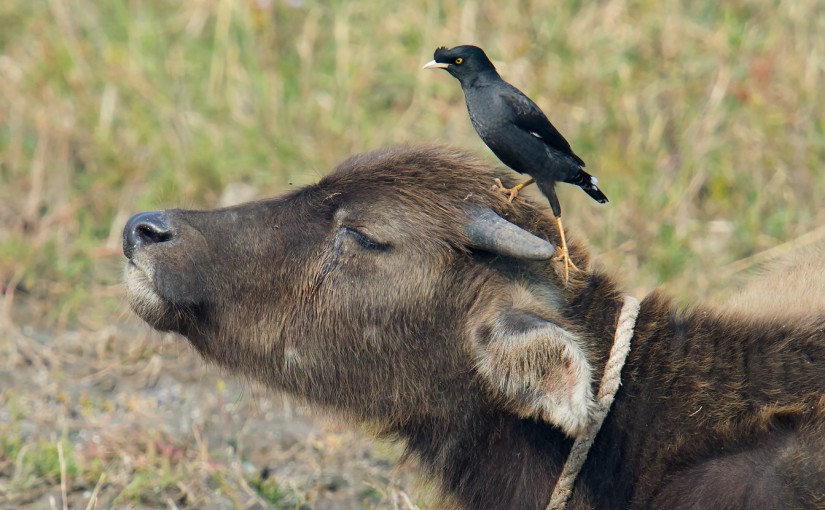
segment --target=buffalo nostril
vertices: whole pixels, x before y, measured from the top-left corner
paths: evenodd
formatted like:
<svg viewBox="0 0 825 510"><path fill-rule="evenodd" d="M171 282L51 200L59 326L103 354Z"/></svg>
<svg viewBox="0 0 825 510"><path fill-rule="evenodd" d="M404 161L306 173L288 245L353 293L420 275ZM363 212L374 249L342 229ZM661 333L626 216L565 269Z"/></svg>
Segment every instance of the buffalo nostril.
<svg viewBox="0 0 825 510"><path fill-rule="evenodd" d="M145 244L150 244L164 242L170 240L172 236L171 232L167 230L159 230L156 225L148 224L139 224L136 228L136 236Z"/></svg>
<svg viewBox="0 0 825 510"><path fill-rule="evenodd" d="M137 246L156 244L169 241L174 237L174 233L172 229L168 218L165 212L159 212L144 212L137 214L129 219L124 229L123 236L123 248L124 254L127 258L131 259Z"/></svg>

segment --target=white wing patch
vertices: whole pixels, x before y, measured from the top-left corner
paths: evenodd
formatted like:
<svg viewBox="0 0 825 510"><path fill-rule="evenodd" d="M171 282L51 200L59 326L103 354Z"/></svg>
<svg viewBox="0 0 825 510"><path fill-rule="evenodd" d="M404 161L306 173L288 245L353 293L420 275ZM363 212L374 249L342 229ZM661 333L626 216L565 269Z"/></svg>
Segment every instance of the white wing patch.
<svg viewBox="0 0 825 510"><path fill-rule="evenodd" d="M595 176L591 176L591 181L592 185L596 186L597 185L599 181L598 180Z"/></svg>
<svg viewBox="0 0 825 510"><path fill-rule="evenodd" d="M530 134L539 139L544 139L538 133L534 132L531 131Z"/></svg>

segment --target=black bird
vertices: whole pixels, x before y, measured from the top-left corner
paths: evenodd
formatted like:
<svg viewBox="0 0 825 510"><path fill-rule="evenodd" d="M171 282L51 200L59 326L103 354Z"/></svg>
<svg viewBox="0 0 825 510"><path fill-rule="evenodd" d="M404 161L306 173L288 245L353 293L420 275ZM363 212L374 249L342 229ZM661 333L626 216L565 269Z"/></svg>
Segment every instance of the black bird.
<svg viewBox="0 0 825 510"><path fill-rule="evenodd" d="M503 163L517 172L527 174L532 178L510 189L505 188L497 178L496 182L502 191L509 194L511 202L523 187L535 182L548 199L559 226L562 256L565 264L565 282L568 277L568 265L577 269L570 259L561 222L561 209L555 190L555 183L561 181L579 186L595 200L603 204L609 200L597 187L597 179L583 170L585 162L573 152L569 144L536 104L519 90L502 79L482 49L472 45L464 45L449 49L442 47L434 51L434 60L424 65L425 69L438 68L443 69L459 80L464 94L471 123L483 141Z"/></svg>

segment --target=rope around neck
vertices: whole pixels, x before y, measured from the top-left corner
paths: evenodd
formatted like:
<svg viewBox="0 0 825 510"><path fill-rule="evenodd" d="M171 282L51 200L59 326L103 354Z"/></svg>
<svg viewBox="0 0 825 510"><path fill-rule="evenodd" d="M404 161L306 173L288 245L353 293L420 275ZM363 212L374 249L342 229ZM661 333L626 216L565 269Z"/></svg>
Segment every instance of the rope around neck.
<svg viewBox="0 0 825 510"><path fill-rule="evenodd" d="M590 448L604 421L610 409L621 382L621 372L630 349L630 345L639 311L640 306L638 300L632 296L626 295L614 336L614 341L604 371L597 397L597 409L585 431L582 435L576 438L551 496L547 510L564 510L566 506L573 489L574 483L585 461Z"/></svg>

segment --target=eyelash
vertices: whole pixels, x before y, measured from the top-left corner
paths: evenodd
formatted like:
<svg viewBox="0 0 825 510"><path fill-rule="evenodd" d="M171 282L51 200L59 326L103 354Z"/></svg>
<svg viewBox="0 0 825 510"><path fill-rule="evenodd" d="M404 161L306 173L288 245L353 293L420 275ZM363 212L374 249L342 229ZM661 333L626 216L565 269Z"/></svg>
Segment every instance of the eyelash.
<svg viewBox="0 0 825 510"><path fill-rule="evenodd" d="M343 227L347 233L353 236L357 243L363 248L369 250L387 251L390 247L390 244L380 243L365 234L351 227Z"/></svg>

